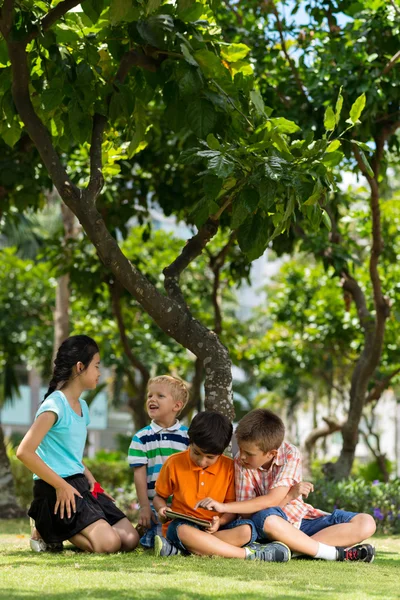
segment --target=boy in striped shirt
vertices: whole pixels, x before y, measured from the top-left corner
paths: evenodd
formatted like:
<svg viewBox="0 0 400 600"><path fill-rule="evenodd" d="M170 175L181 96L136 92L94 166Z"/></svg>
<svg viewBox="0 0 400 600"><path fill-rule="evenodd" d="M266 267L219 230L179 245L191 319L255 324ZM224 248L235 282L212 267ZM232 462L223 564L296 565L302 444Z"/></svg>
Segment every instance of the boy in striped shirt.
<svg viewBox="0 0 400 600"><path fill-rule="evenodd" d="M130 467L134 468L134 480L140 507L138 525L147 530L139 542L146 548L152 548L154 544L154 535L161 533L161 525L153 508L152 501L155 495L155 484L159 473L167 458L173 454L186 450L189 444L187 427L181 425L177 417L187 403L189 396L188 389L181 379L166 375L151 378L148 383L147 400L147 413L152 420L150 424L137 432L133 437L128 451L128 460Z"/></svg>

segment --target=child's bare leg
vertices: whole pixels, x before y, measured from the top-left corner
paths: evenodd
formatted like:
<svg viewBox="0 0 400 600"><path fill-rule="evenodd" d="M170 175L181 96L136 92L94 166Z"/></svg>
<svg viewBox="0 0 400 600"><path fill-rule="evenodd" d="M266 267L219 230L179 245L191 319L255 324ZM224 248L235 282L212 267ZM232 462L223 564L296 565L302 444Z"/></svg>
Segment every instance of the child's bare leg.
<svg viewBox="0 0 400 600"><path fill-rule="evenodd" d="M93 523L79 532L78 537L74 536L69 540L80 548L87 551L91 551L97 553L111 553L118 552L121 548L121 540L118 534L106 521L101 519ZM89 542L92 550L89 550L87 545L83 542L81 536L85 537Z"/></svg>
<svg viewBox="0 0 400 600"><path fill-rule="evenodd" d="M179 538L184 545L191 553L209 556L220 556L228 558L239 558L243 559L247 556L244 548L239 548L218 538L215 534L209 534L205 532L187 525L180 525L178 529Z"/></svg>
<svg viewBox="0 0 400 600"><path fill-rule="evenodd" d="M266 517L263 528L269 539L285 543L293 551L312 556L316 556L319 548L319 542L315 539L308 536L304 533L297 529L291 524L284 519L276 515Z"/></svg>
<svg viewBox="0 0 400 600"><path fill-rule="evenodd" d="M313 539L328 545L348 547L356 544L370 537L375 533L376 525L372 516L367 514L357 514L350 522L330 526L320 531L312 536Z"/></svg>
<svg viewBox="0 0 400 600"><path fill-rule="evenodd" d="M248 524L244 524L239 526L232 529L222 530L217 531L213 536L236 547L241 547L249 543L251 539L251 528Z"/></svg>
<svg viewBox="0 0 400 600"><path fill-rule="evenodd" d="M125 552L134 550L137 546L139 542L139 535L136 529L135 529L127 518L123 518L115 524L112 528L117 533L120 538L121 542L121 551L125 551Z"/></svg>
<svg viewBox="0 0 400 600"><path fill-rule="evenodd" d="M83 551L93 553L94 551L89 539L80 533L76 534L76 535L69 539L70 542Z"/></svg>

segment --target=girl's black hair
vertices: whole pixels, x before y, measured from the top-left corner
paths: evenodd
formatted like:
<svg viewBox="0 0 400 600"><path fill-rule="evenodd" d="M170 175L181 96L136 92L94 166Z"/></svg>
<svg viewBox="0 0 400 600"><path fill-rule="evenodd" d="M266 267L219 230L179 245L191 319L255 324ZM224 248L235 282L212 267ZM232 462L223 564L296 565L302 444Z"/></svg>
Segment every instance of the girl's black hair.
<svg viewBox="0 0 400 600"><path fill-rule="evenodd" d="M54 369L52 378L49 384L48 390L44 397L45 400L53 391L61 388L60 384L65 384L72 377L72 369L78 362L82 362L86 370L92 360L95 354L99 352L99 348L94 340L88 336L84 335L76 335L68 338L62 343L58 350L54 363Z"/></svg>
<svg viewBox="0 0 400 600"><path fill-rule="evenodd" d="M193 443L206 454L218 455L222 454L231 441L233 429L231 422L225 415L211 411L199 412L193 419L188 430L189 443Z"/></svg>

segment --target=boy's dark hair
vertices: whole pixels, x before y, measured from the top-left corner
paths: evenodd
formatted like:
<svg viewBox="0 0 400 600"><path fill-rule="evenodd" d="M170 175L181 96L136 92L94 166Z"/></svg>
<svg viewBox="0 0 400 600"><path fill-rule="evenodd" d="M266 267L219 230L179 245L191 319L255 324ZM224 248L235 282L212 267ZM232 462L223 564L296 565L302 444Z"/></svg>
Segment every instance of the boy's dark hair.
<svg viewBox="0 0 400 600"><path fill-rule="evenodd" d="M247 442L254 443L264 454L272 450L278 449L281 445L284 439L285 433L285 427L281 418L270 410L266 409L255 409L247 414L241 419L235 432L238 444L242 442Z"/></svg>
<svg viewBox="0 0 400 600"><path fill-rule="evenodd" d="M52 378L49 384L48 390L44 397L45 400L53 391L62 388L63 385L68 382L72 375L72 369L78 362L82 362L86 370L91 362L95 354L99 352L99 348L94 340L88 336L84 335L75 335L68 338L60 345L54 363L54 369Z"/></svg>
<svg viewBox="0 0 400 600"><path fill-rule="evenodd" d="M232 425L228 417L216 412L210 411L204 411L199 413L193 418L188 431L188 436L191 444L194 444L206 454L221 455L229 444L231 440L233 429Z"/></svg>

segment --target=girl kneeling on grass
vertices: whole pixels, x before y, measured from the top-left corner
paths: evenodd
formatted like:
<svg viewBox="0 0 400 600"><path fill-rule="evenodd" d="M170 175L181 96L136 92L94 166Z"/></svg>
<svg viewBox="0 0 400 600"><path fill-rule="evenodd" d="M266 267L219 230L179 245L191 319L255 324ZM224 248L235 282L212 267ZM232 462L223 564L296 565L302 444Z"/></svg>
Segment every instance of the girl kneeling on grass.
<svg viewBox="0 0 400 600"><path fill-rule="evenodd" d="M62 549L62 541L68 540L84 551L100 553L109 553L134 550L139 540L138 534L124 514L115 505L112 498L96 482L92 474L82 461L89 421L89 412L87 404L80 396L84 390L95 389L100 376L100 358L98 346L94 340L84 334L67 338L60 346L55 360L53 376L44 400L38 409L35 420L19 446L17 456L34 474L34 498L28 513L31 518L35 520L36 528L32 535L31 546L34 551Z"/></svg>

